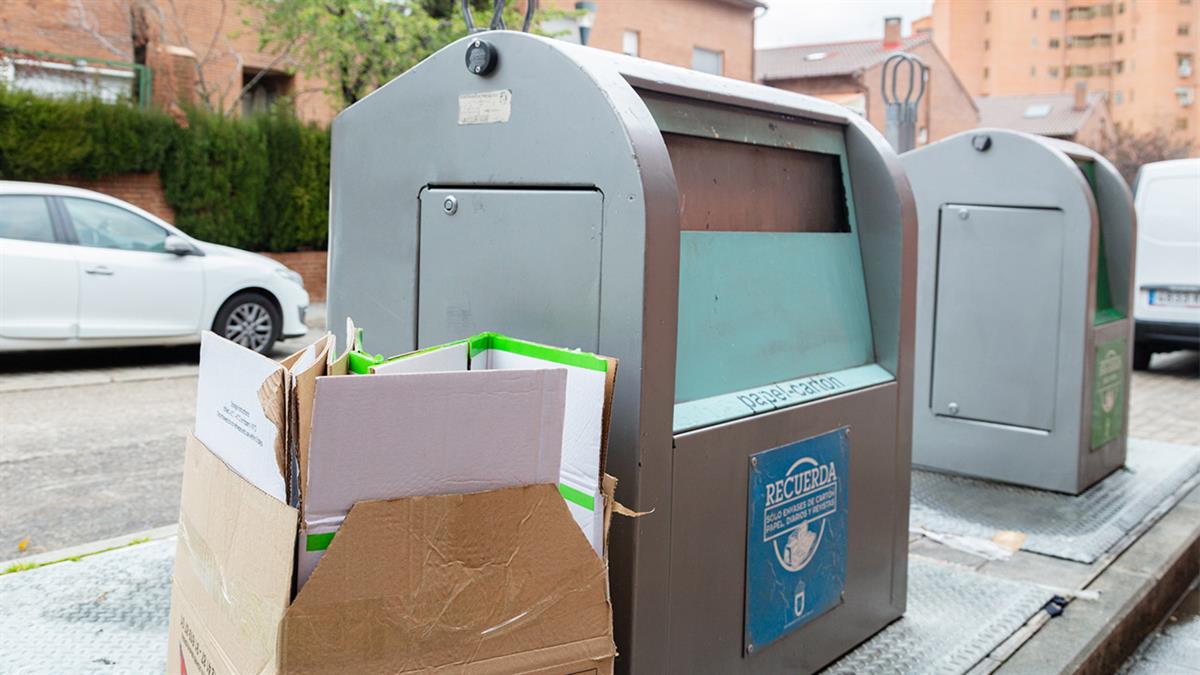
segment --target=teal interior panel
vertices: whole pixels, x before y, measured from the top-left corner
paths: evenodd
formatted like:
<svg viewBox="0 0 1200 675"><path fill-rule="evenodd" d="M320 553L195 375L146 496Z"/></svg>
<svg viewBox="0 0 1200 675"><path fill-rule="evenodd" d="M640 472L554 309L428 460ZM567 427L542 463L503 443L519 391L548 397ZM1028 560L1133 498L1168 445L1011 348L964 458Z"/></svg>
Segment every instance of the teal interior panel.
<svg viewBox="0 0 1200 675"><path fill-rule="evenodd" d="M856 233L733 232L681 232L678 342L675 399L677 404L811 375L841 370L874 362L874 352L861 257Z"/></svg>

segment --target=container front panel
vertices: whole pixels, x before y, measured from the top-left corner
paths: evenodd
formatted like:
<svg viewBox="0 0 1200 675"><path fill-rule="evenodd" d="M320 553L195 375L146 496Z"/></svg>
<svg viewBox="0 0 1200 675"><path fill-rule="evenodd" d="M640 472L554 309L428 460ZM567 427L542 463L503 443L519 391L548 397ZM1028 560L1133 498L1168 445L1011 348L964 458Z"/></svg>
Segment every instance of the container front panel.
<svg viewBox="0 0 1200 675"><path fill-rule="evenodd" d="M906 541L909 485L908 456L900 456L896 437L898 385L889 383L676 436L673 463L670 593L670 673L811 673L860 643L903 612L906 558L897 554L897 538ZM752 456L832 434L843 437L847 445L842 461L818 453L805 453L821 464L832 462L837 466L837 504L814 512L808 529L821 535L813 543L813 565L822 563L821 555L836 564L779 573L779 591L787 596L775 602L747 596L748 555L764 544L751 524ZM746 628L755 616L789 606L801 610L794 623L769 644L757 644L748 639ZM797 598L800 581L808 588L839 587L842 597L810 607L819 597ZM830 490L816 484L833 476L819 473L794 485L822 495ZM790 477L803 473L802 465L783 470Z"/></svg>
<svg viewBox="0 0 1200 675"><path fill-rule="evenodd" d="M947 205L940 210L940 219L931 406L934 414L1048 431L1054 427L1061 293L1061 268L1065 220L1061 210Z"/></svg>
<svg viewBox="0 0 1200 675"><path fill-rule="evenodd" d="M419 289L417 343L420 349L487 331L496 331L519 338L588 351L598 351L602 217L602 194L589 190L438 188L423 190L420 201Z"/></svg>

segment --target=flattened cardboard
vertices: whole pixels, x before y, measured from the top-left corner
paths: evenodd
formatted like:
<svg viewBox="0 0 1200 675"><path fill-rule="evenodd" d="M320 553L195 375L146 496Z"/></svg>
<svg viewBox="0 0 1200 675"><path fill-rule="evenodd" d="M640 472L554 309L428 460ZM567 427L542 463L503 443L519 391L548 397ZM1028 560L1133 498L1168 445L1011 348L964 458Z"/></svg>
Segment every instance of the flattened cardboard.
<svg viewBox="0 0 1200 675"><path fill-rule="evenodd" d="M548 673L610 672L614 653L605 561L595 555L571 517L554 485L544 484L462 495L443 495L358 503L349 513L326 555L285 615L280 642L283 671L291 673L346 672L363 673L399 673L422 672L489 673L543 672Z"/></svg>
<svg viewBox="0 0 1200 675"><path fill-rule="evenodd" d="M493 333L484 333L466 339L396 357L370 367L370 372L377 374L458 371L464 370L477 371L521 369L567 369L567 379L559 488L573 516L599 556L603 553L603 512L600 481L605 468L607 434L617 363L615 359L524 341Z"/></svg>
<svg viewBox="0 0 1200 675"><path fill-rule="evenodd" d="M289 503L296 507L299 503L300 487L307 482L307 469L312 423L312 414L316 391L316 379L328 372L333 345L333 336L328 333L314 343L281 361L291 376L291 411L292 423L289 428L289 443L294 444L289 452L289 461L292 467L289 473Z"/></svg>
<svg viewBox="0 0 1200 675"><path fill-rule="evenodd" d="M304 528L298 548L297 584L302 586L324 552L324 545L311 545L309 535L327 540L356 502L372 499L472 492L520 485L558 481L567 372L560 370L540 370L329 377L317 378L307 482L303 497Z"/></svg>
<svg viewBox="0 0 1200 675"><path fill-rule="evenodd" d="M278 363L260 354L206 331L202 334L196 408L195 435L237 473L259 488L282 502L287 502L286 478L289 474L287 458L287 404L290 394L286 369Z"/></svg>
<svg viewBox="0 0 1200 675"><path fill-rule="evenodd" d="M208 664L218 673L272 673L276 671L278 626L291 601L292 553L298 519L297 511L255 487L227 465L193 436L188 437L184 464L178 544L172 576L171 609L168 635L167 673L209 673Z"/></svg>

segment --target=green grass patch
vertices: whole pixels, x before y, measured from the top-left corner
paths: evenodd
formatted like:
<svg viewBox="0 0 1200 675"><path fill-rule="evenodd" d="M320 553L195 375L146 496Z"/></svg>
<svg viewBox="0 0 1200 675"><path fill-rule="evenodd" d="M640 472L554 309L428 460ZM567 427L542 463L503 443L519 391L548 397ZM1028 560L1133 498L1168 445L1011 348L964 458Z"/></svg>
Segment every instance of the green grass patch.
<svg viewBox="0 0 1200 675"><path fill-rule="evenodd" d="M5 569L0 571L0 576L39 568L63 562L77 562L84 558L149 542L150 538L138 538L132 540L126 544L109 547L77 556L66 557L59 559L48 561L32 563L16 562Z"/></svg>

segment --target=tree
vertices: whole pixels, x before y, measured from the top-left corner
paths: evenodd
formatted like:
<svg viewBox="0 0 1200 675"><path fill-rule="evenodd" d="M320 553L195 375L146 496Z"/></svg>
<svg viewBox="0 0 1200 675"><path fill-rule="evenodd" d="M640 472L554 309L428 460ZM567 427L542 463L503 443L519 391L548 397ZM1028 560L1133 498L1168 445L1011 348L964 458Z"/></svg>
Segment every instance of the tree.
<svg viewBox="0 0 1200 675"><path fill-rule="evenodd" d="M443 46L466 34L465 22L461 15L459 0L247 0L262 13L262 21L252 26L260 34L260 50L291 55L306 75L325 79L329 95L346 107L413 66ZM491 19L491 0L472 0L476 26L485 27ZM520 2L523 8L505 7L504 18L509 27L520 27L524 2ZM562 11L539 12L535 18L567 15Z"/></svg>
<svg viewBox="0 0 1200 675"><path fill-rule="evenodd" d="M1106 153L1128 184L1132 186L1141 165L1151 162L1188 157L1192 144L1187 138L1179 134L1173 134L1161 128L1137 134L1118 126L1108 140Z"/></svg>

